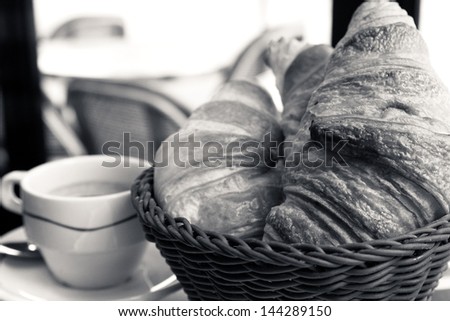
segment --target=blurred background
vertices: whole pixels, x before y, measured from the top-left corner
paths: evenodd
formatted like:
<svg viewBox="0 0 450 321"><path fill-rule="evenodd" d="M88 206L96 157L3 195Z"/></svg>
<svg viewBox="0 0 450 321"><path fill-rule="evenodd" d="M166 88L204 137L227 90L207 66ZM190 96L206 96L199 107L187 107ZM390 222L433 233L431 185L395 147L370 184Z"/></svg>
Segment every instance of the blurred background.
<svg viewBox="0 0 450 321"><path fill-rule="evenodd" d="M313 44L324 43L335 44L344 34L351 15L362 0L213 0L63 0L1 0L0 5L0 176L11 170L28 169L49 160L76 155L101 153L104 142L117 141L124 143L114 152L142 156L151 161L158 143L177 129L195 108L207 101L220 85L231 79L255 77L272 93L277 106L281 109L272 74L265 67L263 58L264 50L269 42L282 36L302 38ZM442 80L450 87L450 63L447 59L445 33L450 24L446 16L450 9L450 2L431 0L405 0L398 3L414 17L428 45L432 63ZM0 235L21 223L20 217L2 211L0 221ZM146 141L154 141L155 145L147 147ZM124 141L124 133L129 133L128 141Z"/></svg>

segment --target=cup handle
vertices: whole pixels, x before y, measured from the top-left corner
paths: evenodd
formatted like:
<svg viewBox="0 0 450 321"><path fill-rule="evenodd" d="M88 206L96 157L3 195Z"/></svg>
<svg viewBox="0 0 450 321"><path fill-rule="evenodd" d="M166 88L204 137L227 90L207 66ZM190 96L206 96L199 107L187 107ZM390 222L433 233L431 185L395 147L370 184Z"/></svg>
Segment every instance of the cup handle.
<svg viewBox="0 0 450 321"><path fill-rule="evenodd" d="M6 209L17 214L22 214L22 200L16 195L14 191L14 187L19 184L26 174L26 171L14 171L9 173L2 178L1 190L1 194L2 206Z"/></svg>

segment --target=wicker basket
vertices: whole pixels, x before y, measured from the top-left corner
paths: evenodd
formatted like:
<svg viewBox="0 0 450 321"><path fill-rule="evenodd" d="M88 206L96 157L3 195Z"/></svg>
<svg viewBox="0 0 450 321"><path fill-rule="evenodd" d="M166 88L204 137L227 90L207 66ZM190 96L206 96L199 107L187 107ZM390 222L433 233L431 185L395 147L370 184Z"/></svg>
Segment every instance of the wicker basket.
<svg viewBox="0 0 450 321"><path fill-rule="evenodd" d="M348 244L337 247L302 244L289 245L277 242L268 243L253 239L245 240L212 232L206 232L182 218L173 218L158 207L152 198L153 169L149 168L137 179L132 189L133 203L139 214L148 240L155 243L182 285L190 300L429 300L450 259L450 214L425 227L405 235L388 240L380 240L355 244Z"/></svg>

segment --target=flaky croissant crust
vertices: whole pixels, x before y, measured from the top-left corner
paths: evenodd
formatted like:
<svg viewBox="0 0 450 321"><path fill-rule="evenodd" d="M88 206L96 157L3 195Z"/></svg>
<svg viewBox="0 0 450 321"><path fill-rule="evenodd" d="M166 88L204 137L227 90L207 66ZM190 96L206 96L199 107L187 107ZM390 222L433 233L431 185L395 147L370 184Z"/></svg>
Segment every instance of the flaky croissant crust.
<svg viewBox="0 0 450 321"><path fill-rule="evenodd" d="M168 166L155 167L155 196L159 205L174 217L185 217L192 223L205 230L229 234L243 238L252 237L262 238L266 216L272 207L281 202L281 176L278 170L269 166L261 158L269 156L270 151L260 149L253 151L260 156L261 161L251 166L241 166L242 161L248 161L244 150L238 147L247 142L261 142L268 132L276 142L282 142L282 133L275 115L276 109L272 100L268 93L260 87L247 81L232 81L223 86L211 100L194 111L184 126L176 133L166 139L168 146ZM219 144L224 152L219 156L215 157L215 161L221 162L221 166L212 166L204 148L209 143ZM193 149L170 147L176 137L183 142L189 141L189 135L195 135L195 141L203 148ZM176 157L183 159L192 159L198 161L197 165L176 166ZM160 160L164 155L164 144L157 152L156 159ZM228 149L229 144L235 144L236 148Z"/></svg>
<svg viewBox="0 0 450 321"><path fill-rule="evenodd" d="M312 93L295 137L294 152L301 152L306 142L313 141L323 147L329 141L346 143L340 151L347 165L308 167L301 163L294 168L286 168L283 180L286 202L273 208L267 219L265 239L322 244L337 244L389 237L405 233L436 219L449 211L450 197L450 127L450 95L431 68L425 43L416 28L412 19L394 2L375 1L363 3L354 14L347 33L337 45L326 68L325 77L319 87ZM325 161L330 155L330 147L311 151L306 156ZM299 85L298 91L305 90Z"/></svg>

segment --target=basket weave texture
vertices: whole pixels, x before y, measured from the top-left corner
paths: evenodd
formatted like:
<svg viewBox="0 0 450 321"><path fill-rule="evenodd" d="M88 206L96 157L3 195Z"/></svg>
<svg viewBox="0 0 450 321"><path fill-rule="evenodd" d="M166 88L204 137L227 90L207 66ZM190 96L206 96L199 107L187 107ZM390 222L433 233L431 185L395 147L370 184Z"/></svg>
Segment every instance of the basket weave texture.
<svg viewBox="0 0 450 321"><path fill-rule="evenodd" d="M278 242L264 242L254 239L243 240L235 237L202 230L184 218L174 218L157 206L152 196L153 190L153 167L143 172L132 187L133 204L138 212L148 240L155 243L183 287L190 300L429 300L450 259L450 215L445 216L423 228L389 240L381 240L338 246L318 246L307 244L286 244Z"/></svg>

